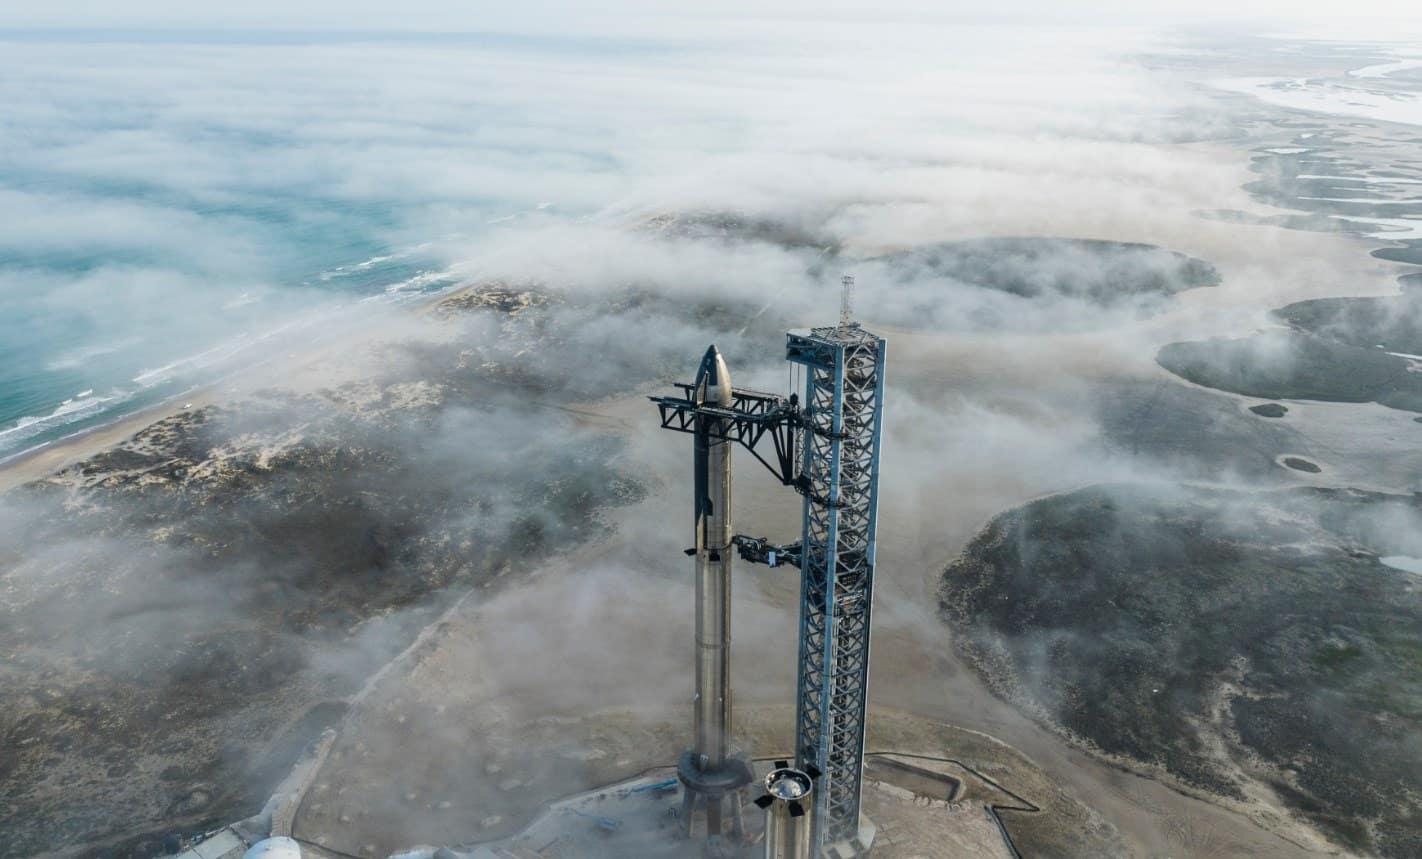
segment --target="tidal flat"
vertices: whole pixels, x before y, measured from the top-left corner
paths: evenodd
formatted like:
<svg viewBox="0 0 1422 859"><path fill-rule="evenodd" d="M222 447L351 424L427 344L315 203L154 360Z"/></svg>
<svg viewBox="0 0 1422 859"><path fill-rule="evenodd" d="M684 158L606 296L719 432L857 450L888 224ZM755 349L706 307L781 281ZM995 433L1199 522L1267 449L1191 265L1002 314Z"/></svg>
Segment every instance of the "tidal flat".
<svg viewBox="0 0 1422 859"><path fill-rule="evenodd" d="M1371 402L1402 410L1422 412L1422 377L1411 371L1413 360L1372 348L1364 348L1309 334L1283 330L1269 330L1247 338L1214 338L1209 340L1168 344L1160 350L1156 358L1164 368L1196 384L1250 397L1356 403Z"/></svg>

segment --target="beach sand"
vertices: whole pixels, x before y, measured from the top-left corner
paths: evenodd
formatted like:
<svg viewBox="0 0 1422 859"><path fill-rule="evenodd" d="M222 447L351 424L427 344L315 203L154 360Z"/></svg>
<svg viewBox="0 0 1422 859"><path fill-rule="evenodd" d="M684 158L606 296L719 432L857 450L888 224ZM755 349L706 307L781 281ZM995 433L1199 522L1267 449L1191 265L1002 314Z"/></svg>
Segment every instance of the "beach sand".
<svg viewBox="0 0 1422 859"><path fill-rule="evenodd" d="M218 402L221 398L220 388L208 388L188 393L179 399L150 407L108 424L61 439L21 455L0 467L0 492L5 492L27 483L46 478L63 469L125 442L137 433L159 421L186 411L200 409Z"/></svg>
<svg viewBox="0 0 1422 859"><path fill-rule="evenodd" d="M379 327L369 325L355 330L333 343L295 355L270 359L237 374L229 380L194 390L174 399L145 408L109 423L76 433L15 456L0 466L0 493L46 477L125 442L141 431L157 422L189 410L224 404L252 388L279 378L285 382L284 387L309 389L317 384L333 384L350 375L351 368L346 365L334 371L330 358L358 346L361 339L378 336ZM455 287L418 304L397 311L400 317L416 320L426 317L443 302L465 296L481 288L483 284L476 282Z"/></svg>

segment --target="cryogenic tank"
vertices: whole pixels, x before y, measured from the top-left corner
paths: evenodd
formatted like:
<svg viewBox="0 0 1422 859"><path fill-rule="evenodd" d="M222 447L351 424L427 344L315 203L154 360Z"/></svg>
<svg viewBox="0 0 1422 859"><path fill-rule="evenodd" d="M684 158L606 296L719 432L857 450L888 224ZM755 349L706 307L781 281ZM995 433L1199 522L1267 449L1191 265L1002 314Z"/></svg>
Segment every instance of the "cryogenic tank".
<svg viewBox="0 0 1422 859"><path fill-rule="evenodd" d="M301 859L302 854L298 842L291 838L283 836L278 836L263 840L255 844L245 852L243 859Z"/></svg>

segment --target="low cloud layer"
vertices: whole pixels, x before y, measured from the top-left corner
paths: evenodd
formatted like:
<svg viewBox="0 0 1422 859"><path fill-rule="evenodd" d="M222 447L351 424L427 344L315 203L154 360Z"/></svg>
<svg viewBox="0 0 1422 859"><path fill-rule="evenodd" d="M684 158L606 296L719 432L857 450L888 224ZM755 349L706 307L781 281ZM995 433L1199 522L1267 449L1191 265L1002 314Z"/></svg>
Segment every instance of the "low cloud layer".
<svg viewBox="0 0 1422 859"><path fill-rule="evenodd" d="M1168 448L1191 431L1228 446L1238 422L1209 437L1224 398L1209 394L1136 410L1135 391L1166 383L1152 359L1170 330L1207 328L1256 296L1332 264L1331 249L1299 259L1242 249L1231 226L1196 219L1192 211L1247 206L1238 162L1217 148L1236 116L1186 83L1190 72L1140 59L1183 50L1176 38L1128 27L1037 29L924 20L810 26L774 14L692 30L633 6L656 26L632 27L625 16L582 34L387 37L282 33L5 33L0 58L0 223L0 315L50 320L61 310L72 327L0 358L83 384L96 357L122 388L209 344L252 338L263 366L243 373L241 406L217 411L220 433L180 439L157 463L116 456L117 483L89 495L70 486L107 475L69 473L58 497L19 496L0 513L0 575L15 615L55 619L53 637L6 644L43 671L98 652L164 688L232 659L294 656L264 669L312 673L316 692L342 698L462 588L538 567L551 555L604 536L603 510L629 503L684 470L684 449L653 444L649 405L633 417L587 404L686 376L707 341L727 352L737 384L784 391L783 329L833 321L841 271L860 274L859 317L892 330L883 527L897 539L881 598L902 625L929 624L920 580L991 515L1030 496L1104 479L1259 476L1272 463L1274 435L1243 465ZM665 493L620 547L571 583L553 575L490 597L489 677L532 710L680 700L683 653L635 654L639 641L668 649L683 618L643 618L685 597L681 498ZM1184 281L1123 302L1093 300L1081 276L1113 265L1071 253L1032 259L1032 300L910 261L924 247L1001 236L1139 241L1220 265L1223 287ZM411 318L399 308L422 288L496 281L513 308ZM274 606L297 617L281 636L172 656L213 629L250 630ZM94 575L105 556L122 556L137 584L111 605ZM769 604L758 604L745 638L751 645L784 635ZM80 819L67 831L76 842L124 827ZM170 631L144 606L154 596L187 620ZM237 500L203 489L211 477L234 481ZM170 7L148 4L133 19L166 20ZM350 329L354 346L311 356ZM103 698L94 688L64 688L73 701ZM43 727L42 718L9 729L21 740ZM201 775L181 771L172 780L196 792ZM275 340L258 339L299 319L304 325ZM243 763L240 748L204 759ZM503 779L468 776L491 794ZM419 27L418 2L401 23ZM596 690L575 682L597 670Z"/></svg>
<svg viewBox="0 0 1422 859"><path fill-rule="evenodd" d="M882 24L864 28L745 22L679 34L372 38L360 36L4 33L0 98L8 140L0 165L0 310L6 318L45 320L44 337L7 337L1 378L23 397L0 405L0 430L43 419L0 442L12 454L39 430L59 431L75 420L62 401L92 390L106 410L208 380L252 358L290 349L263 338L299 320L297 341L333 324L321 320L363 298L374 311L468 277L606 284L655 281L669 289L718 295L803 293L808 257L834 243L851 259L971 236L1047 234L1161 240L1185 212L1231 196L1235 177L1205 153L1163 152L1152 144L1216 137L1226 125L1217 108L1164 71L1148 72L1132 56L1169 48L1170 38L1139 29L1023 31L1006 27ZM639 223L666 213L727 213L772 220L824 244L787 250L773 243L667 244L634 234ZM75 360L100 348L104 361Z"/></svg>

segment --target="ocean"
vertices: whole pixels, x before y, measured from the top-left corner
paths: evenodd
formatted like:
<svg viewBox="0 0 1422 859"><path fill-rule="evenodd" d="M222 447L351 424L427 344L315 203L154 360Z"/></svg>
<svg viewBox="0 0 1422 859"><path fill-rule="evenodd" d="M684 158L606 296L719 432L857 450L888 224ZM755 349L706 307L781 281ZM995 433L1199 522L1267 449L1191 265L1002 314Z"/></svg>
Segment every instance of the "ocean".
<svg viewBox="0 0 1422 859"><path fill-rule="evenodd" d="M493 98L494 84L533 59L586 63L621 54L609 43L493 36L442 37L323 34L70 32L0 32L0 462L199 387L334 329L350 312L381 312L453 286L461 275L450 268L455 246L495 224L547 210L549 158L596 164L608 159L596 139L565 134L556 110L536 101Z"/></svg>
<svg viewBox="0 0 1422 859"><path fill-rule="evenodd" d="M59 306L55 299L74 283L99 283L116 275L128 284L145 277L163 278L151 269L135 272L115 271L112 259L102 254L60 252L37 259L4 258L0 275L7 281L0 324L0 463L60 438L118 419L136 410L177 397L269 356L271 349L298 343L346 318L344 304L363 299L395 305L453 285L455 280L416 248L401 248L382 242L379 229L357 213L335 218L327 234L291 234L281 231L289 213L276 210L264 216L271 229L271 254L300 250L306 259L293 261L260 290L231 295L221 288L183 301L183 313L165 314L161 289L148 312L134 314L119 300L106 305L112 312L101 317ZM31 292L16 286L28 280L42 287ZM201 289L179 278L182 290Z"/></svg>

